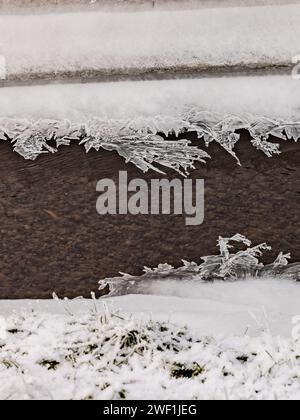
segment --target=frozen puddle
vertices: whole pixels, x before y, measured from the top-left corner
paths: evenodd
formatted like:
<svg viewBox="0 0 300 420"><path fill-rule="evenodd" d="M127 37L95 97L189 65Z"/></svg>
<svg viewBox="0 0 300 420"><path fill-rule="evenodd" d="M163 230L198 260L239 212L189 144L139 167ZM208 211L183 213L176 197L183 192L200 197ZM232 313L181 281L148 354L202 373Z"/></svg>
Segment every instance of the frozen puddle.
<svg viewBox="0 0 300 420"><path fill-rule="evenodd" d="M186 325L201 334L212 336L242 335L246 333L252 335L258 335L264 330L269 332L274 336L279 335L290 338L293 326L292 320L295 316L300 315L300 284L290 280L260 279L251 279L234 282L199 283L193 282L163 281L150 282L144 295L130 295L104 299L96 302L98 311L104 311L104 303L115 312L119 310L121 314L132 314L135 318L142 319L146 321L150 319L170 322L182 325ZM80 299L66 302L48 301L0 301L0 316L10 316L14 311L29 310L35 309L40 312L48 312L52 314L61 314L72 313L77 315L86 312L95 307L95 303L87 300Z"/></svg>

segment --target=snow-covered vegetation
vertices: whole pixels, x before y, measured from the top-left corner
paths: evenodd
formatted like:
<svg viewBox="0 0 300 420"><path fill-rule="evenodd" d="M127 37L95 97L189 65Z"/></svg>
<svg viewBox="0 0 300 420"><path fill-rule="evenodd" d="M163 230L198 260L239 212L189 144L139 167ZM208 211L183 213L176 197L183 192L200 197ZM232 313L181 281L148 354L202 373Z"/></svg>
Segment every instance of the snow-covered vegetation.
<svg viewBox="0 0 300 420"><path fill-rule="evenodd" d="M0 400L19 399L246 399L256 400L277 399L300 399L300 336L299 332L300 264L289 264L290 254L281 253L272 264L264 265L260 260L263 252L269 249L267 244L252 245L247 238L238 234L230 238L218 238L219 254L203 257L202 263L184 261L179 269L164 263L153 269L147 268L142 276L134 277L127 274L100 282L100 291L109 293L103 299L62 301L55 295L52 302L20 302L0 301ZM74 142L83 145L86 151L103 149L116 152L143 171L171 168L186 176L198 161L205 163L211 156L203 149L214 141L242 165L235 151L241 130L248 130L251 145L269 157L280 154L280 141L298 141L300 137L300 84L289 75L261 77L236 77L140 82L69 84L38 86L1 87L0 104L0 141L10 142L15 151L26 159L35 159L43 153L53 152ZM300 6L277 0L283 6L265 7L221 8L132 13L113 12L38 14L0 14L2 70L7 78L2 84L29 83L40 78L63 78L111 74L140 75L147 71L216 71L217 67L235 69L284 68L288 72L292 65L292 57L299 53ZM199 144L191 144L186 138L192 131ZM234 252L232 242L239 247Z"/></svg>
<svg viewBox="0 0 300 420"><path fill-rule="evenodd" d="M273 264L266 266L259 262L259 256L269 247L265 244L252 247L251 242L241 235L236 235L231 238L219 238L220 255L205 257L202 265L184 262L184 267L177 269L164 264L153 270L145 269L145 275L139 278L128 276L107 280L113 292L103 301L78 299L61 301L54 293L55 300L43 302L0 302L0 399L254 399L300 399L300 338L298 316L300 288L294 280L299 278L299 265L288 265L289 254L280 254ZM233 253L231 242L244 244L247 248ZM213 279L228 280L212 282ZM247 277L255 275L256 279Z"/></svg>
<svg viewBox="0 0 300 420"><path fill-rule="evenodd" d="M185 262L182 268L176 269L166 264L152 270L147 268L143 277L126 276L107 280L112 290L104 302L79 299L61 301L55 294L53 302L27 303L0 302L1 327L0 344L0 399L254 399L300 399L300 343L298 305L300 293L299 285L292 280L299 279L299 264L288 264L289 254L280 254L274 263L266 266L259 262L262 252L269 249L266 244L252 246L250 241L239 234L229 238L219 238L218 243L221 254L204 258L203 264ZM233 253L231 243L241 243L247 248ZM217 279L226 281L210 282ZM116 311L116 306L124 308ZM256 279L248 277L256 275Z"/></svg>
<svg viewBox="0 0 300 420"><path fill-rule="evenodd" d="M263 332L257 338L246 335L237 337L216 338L200 335L186 327L165 322L137 319L107 310L98 311L95 303L95 308L89 312L77 314L55 315L43 312L17 313L7 318L7 337L0 342L0 399L197 399L300 399L300 342L286 338L275 337Z"/></svg>

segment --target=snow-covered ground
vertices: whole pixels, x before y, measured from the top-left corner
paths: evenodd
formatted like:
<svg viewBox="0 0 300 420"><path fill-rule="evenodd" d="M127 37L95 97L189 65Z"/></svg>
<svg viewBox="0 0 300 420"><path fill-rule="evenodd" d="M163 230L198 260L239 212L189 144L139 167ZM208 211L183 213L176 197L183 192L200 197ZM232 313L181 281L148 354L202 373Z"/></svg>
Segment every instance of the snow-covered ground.
<svg viewBox="0 0 300 420"><path fill-rule="evenodd" d="M95 399L99 398L122 399L218 399L300 399L300 306L300 284L286 278L275 279L263 277L232 282L214 282L157 280L146 284L142 294L106 298L99 301L78 299L73 301L0 301L0 399ZM300 83L288 76L232 77L214 79L56 85L0 88L0 140L13 142L15 150L27 158L34 158L45 150L56 151L46 142L67 145L71 140L88 141L87 149L104 147L115 150L145 171L154 162L176 168L187 167L206 155L180 142L181 155L172 143L158 138L157 133L196 131L201 139L218 141L231 154L237 140L236 129L247 128L252 136L252 144L268 153L276 153L276 147L264 140L270 135L297 140L300 135ZM266 66L291 63L292 57L299 53L300 25L300 4L269 7L211 9L138 13L75 13L46 15L0 16L0 52L5 58L9 78L37 73L144 68L245 65L262 64ZM172 154L175 150L176 160L171 162Z"/></svg>
<svg viewBox="0 0 300 420"><path fill-rule="evenodd" d="M82 72L83 77L85 71L138 69L148 68L152 69L190 67L241 65L266 65L291 64L292 57L299 54L300 21L300 4L288 5L279 6L220 8L172 11L165 11L133 13L111 13L107 12L30 15L0 15L0 54L6 58L8 77L21 77L28 73Z"/></svg>
<svg viewBox="0 0 300 420"><path fill-rule="evenodd" d="M225 399L300 399L300 356L299 327L291 322L299 313L300 284L286 280L250 279L233 283L194 284L162 283L149 287L149 295L126 296L97 302L84 300L43 302L23 301L0 301L0 316L5 316L7 333L0 336L0 399L7 399Z"/></svg>
<svg viewBox="0 0 300 420"><path fill-rule="evenodd" d="M120 309L122 313L133 314L138 318L168 321L181 324L185 324L194 329L200 334L213 336L224 335L242 335L247 332L252 335L259 334L262 328L269 330L273 335L280 335L286 337L291 337L292 327L292 318L300 314L300 284L290 280L278 279L252 279L233 282L222 282L208 283L173 281L161 281L149 282L149 286L145 285L145 295L131 295L104 299L105 303L110 307ZM14 311L29 310L47 311L52 314L64 314L67 307L70 312L78 315L94 307L95 303L88 300L80 299L63 303L54 300L48 301L0 301L0 315L6 316L11 315ZM98 311L103 310L103 299L97 303Z"/></svg>

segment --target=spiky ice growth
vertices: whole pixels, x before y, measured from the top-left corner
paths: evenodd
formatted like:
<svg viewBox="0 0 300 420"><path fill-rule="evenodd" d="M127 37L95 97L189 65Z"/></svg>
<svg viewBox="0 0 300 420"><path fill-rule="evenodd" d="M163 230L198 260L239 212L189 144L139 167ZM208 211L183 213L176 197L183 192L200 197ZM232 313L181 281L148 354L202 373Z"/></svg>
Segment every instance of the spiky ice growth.
<svg viewBox="0 0 300 420"><path fill-rule="evenodd" d="M48 152L55 153L60 146L67 146L74 142L84 145L86 151L104 149L110 151L115 151L127 161L132 163L144 172L152 169L161 172L160 167L169 168L185 175L194 167L195 162L204 162L211 156L204 150L196 146L191 146L189 139L171 140L164 138L173 135L183 135L189 132L195 132L198 139L204 140L207 147L213 142L217 142L240 163L239 159L235 152L235 147L240 138L238 130L245 129L250 133L252 145L269 157L280 153L280 145L270 140L270 136L283 140L292 140L297 141L300 137L300 122L289 122L249 115L238 116L234 115L225 116L193 109L178 116L141 117L129 120L114 120L94 118L83 123L66 121L40 120L35 121L0 118L0 140L11 142L15 151L26 159L34 160L40 155Z"/></svg>
<svg viewBox="0 0 300 420"><path fill-rule="evenodd" d="M272 264L264 265L259 259L263 254L263 252L272 249L265 243L255 246L243 235L237 234L230 238L219 237L218 241L219 255L208 256L202 257L203 263L199 264L183 260L183 267L175 268L168 264L161 264L156 268L152 269L145 266L143 276L132 276L128 274L124 274L120 277L106 279L99 282L101 290L109 291L109 296L144 293L153 280L179 280L179 288L180 286L180 281L214 281L218 280L231 281L248 277L279 277L300 281L300 263L289 264L290 254L286 254L280 253L277 258ZM232 253L233 246L231 242L245 245L246 249Z"/></svg>

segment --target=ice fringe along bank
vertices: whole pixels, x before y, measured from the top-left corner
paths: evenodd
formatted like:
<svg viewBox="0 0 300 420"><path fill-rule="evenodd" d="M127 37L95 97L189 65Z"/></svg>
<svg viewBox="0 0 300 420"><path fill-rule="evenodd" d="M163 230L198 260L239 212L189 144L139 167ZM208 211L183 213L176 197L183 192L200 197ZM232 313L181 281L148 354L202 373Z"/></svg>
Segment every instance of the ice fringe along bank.
<svg viewBox="0 0 300 420"><path fill-rule="evenodd" d="M272 249L265 243L255 246L243 235L237 234L229 238L218 237L219 255L208 256L202 257L203 263L199 264L192 262L183 261L183 267L175 268L168 264L160 264L157 268L153 269L145 267L143 276L132 276L128 274L123 274L119 277L102 280L99 283L104 295L115 296L129 294L140 294L145 293L146 289L151 288L151 281L163 280L194 281L213 281L218 280L233 281L248 277L275 278L292 279L300 282L300 263L289 264L290 254L286 254L280 253L277 258L272 264L264 265L259 259L265 251ZM243 244L246 248L235 253L230 252L233 247L232 243Z"/></svg>
<svg viewBox="0 0 300 420"><path fill-rule="evenodd" d="M192 146L187 138L171 140L165 137L177 135L182 137L189 132L196 133L198 140L202 139L207 147L213 142L217 142L241 164L235 152L235 147L240 138L239 130L247 130L251 137L250 141L253 146L269 157L280 154L280 144L272 141L272 137L282 140L293 140L297 142L300 137L300 122L275 119L250 115L223 115L194 109L177 116L140 117L131 119L115 120L94 118L84 123L43 119L39 120L0 118L0 140L12 142L14 151L26 159L34 160L40 155L48 152L55 153L60 146L67 146L74 142L84 146L86 151L104 149L110 151L115 151L128 162L132 163L144 172L153 169L161 173L160 167L170 168L182 174L188 174L189 170L194 169L195 162L204 162L211 156L204 150L196 146Z"/></svg>

